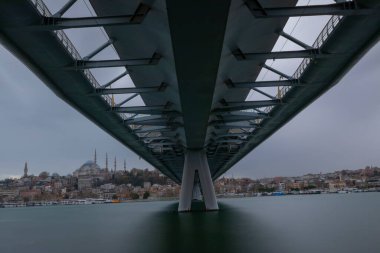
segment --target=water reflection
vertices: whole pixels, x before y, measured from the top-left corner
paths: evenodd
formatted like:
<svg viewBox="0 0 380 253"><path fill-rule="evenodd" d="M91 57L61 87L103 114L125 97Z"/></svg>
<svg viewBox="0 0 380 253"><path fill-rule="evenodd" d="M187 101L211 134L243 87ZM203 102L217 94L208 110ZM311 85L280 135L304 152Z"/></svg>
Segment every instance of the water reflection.
<svg viewBox="0 0 380 253"><path fill-rule="evenodd" d="M229 205L221 203L219 212L204 212L178 213L177 210L178 203L167 206L163 211L150 216L141 226L147 226L136 236L137 242L141 247L136 251L143 252L163 252L167 253L174 252L193 252L269 252L272 239L262 237L266 237L265 233L268 229L267 225L262 224L252 216L240 211Z"/></svg>
<svg viewBox="0 0 380 253"><path fill-rule="evenodd" d="M8 208L0 209L0 253L42 253L46 252L63 253L88 253L98 253L173 252L179 253L220 252L289 253L302 252L314 253L327 252L347 253L360 252L379 252L378 236L380 232L380 193L365 193L361 194L348 194L252 198L221 200L219 212L210 212L177 213L177 202L143 202L107 205L60 206L25 208Z"/></svg>

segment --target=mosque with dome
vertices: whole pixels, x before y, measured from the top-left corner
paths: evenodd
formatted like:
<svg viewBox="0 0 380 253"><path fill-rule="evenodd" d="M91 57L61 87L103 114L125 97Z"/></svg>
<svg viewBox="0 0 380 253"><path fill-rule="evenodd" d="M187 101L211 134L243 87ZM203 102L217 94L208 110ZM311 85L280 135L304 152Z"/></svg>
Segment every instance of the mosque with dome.
<svg viewBox="0 0 380 253"><path fill-rule="evenodd" d="M115 166L114 171L109 172L108 167L108 157L106 153L106 167L102 169L96 162L97 160L96 149L95 151L94 160L90 160L86 162L78 169L73 172L73 176L77 178L78 178L78 190L83 190L92 188L95 184L105 181L111 178L112 177L112 173L115 173L116 169L116 157L115 160Z"/></svg>

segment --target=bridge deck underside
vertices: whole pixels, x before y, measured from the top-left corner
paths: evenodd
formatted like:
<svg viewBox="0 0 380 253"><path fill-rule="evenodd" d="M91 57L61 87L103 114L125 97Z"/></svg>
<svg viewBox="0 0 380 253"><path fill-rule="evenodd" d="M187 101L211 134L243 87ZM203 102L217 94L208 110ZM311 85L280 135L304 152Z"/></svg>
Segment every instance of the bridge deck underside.
<svg viewBox="0 0 380 253"><path fill-rule="evenodd" d="M110 111L110 106L101 96L90 96L94 92L94 88L82 72L66 68L73 65L74 61L71 55L62 45L53 32L49 31L39 30L28 27L34 25L39 25L41 21L41 17L32 4L28 1L21 1L10 1L0 2L0 25L13 28L0 31L0 40L3 45L15 55L25 64L59 97L65 101L116 139L128 147L165 174L177 182L180 182L180 178L154 156L150 151L134 133L129 128L124 125L123 121L117 113Z"/></svg>
<svg viewBox="0 0 380 253"><path fill-rule="evenodd" d="M344 75L366 51L378 41L380 32L380 15L360 15L343 17L318 50L329 56L312 60L297 79L304 85L292 87L260 122L259 127L251 127L244 141L236 137L222 137L240 132L237 128L234 132L228 129L229 124L247 126L257 121L236 120L241 110L229 111L230 103L244 102L251 88L231 88L224 82L229 79L238 82L255 81L266 59L239 60L235 51L269 53L279 36L278 31L284 27L288 17L262 19L254 17L242 0L207 1L190 1L185 4L172 0L144 1L151 9L141 24L110 26L105 29L121 59L151 58L155 53L161 56L158 63L126 67L137 89L164 83L168 84L164 92L140 94L147 107L163 107L158 120L146 124L126 123L114 107L101 96L93 96L94 88L82 71L69 68L76 62L52 31L47 29L35 29L41 26L41 16L29 0L0 1L0 41L35 73L60 97L107 132L175 181L180 182L182 176L184 149L206 149L212 177L216 179L302 110L339 81ZM90 0L98 16L124 15L132 13L139 7L139 1L111 1ZM135 130L136 124L139 130L163 127L165 131L155 130L147 133L152 137L169 138L173 143L156 142L159 148L151 148ZM376 0L359 1L359 3L374 8L380 8ZM295 6L296 0L281 1L282 6ZM276 7L276 1L265 1L265 8ZM235 117L232 124L228 119Z"/></svg>

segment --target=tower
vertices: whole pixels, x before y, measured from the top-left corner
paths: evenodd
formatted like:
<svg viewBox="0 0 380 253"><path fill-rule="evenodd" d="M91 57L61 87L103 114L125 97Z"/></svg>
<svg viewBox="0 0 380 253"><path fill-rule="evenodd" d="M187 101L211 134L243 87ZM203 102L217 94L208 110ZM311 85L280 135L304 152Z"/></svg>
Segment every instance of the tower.
<svg viewBox="0 0 380 253"><path fill-rule="evenodd" d="M117 164L116 161L116 157L115 155L114 164L114 173L116 173L116 168Z"/></svg>
<svg viewBox="0 0 380 253"><path fill-rule="evenodd" d="M106 152L106 156L105 167L107 173L108 171L108 155Z"/></svg>
<svg viewBox="0 0 380 253"><path fill-rule="evenodd" d="M23 177L27 177L28 175L28 171L27 162L25 162L24 170L24 174Z"/></svg>
<svg viewBox="0 0 380 253"><path fill-rule="evenodd" d="M94 162L96 165L97 161L97 155L96 150L95 148L94 158Z"/></svg>
<svg viewBox="0 0 380 253"><path fill-rule="evenodd" d="M126 160L124 158L124 172L126 172Z"/></svg>

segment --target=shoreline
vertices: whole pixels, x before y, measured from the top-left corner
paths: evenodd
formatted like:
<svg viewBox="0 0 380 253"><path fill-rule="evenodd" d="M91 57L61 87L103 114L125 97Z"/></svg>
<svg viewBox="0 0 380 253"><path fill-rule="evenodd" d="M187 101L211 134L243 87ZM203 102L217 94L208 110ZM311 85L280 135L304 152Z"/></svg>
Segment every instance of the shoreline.
<svg viewBox="0 0 380 253"><path fill-rule="evenodd" d="M109 204L132 203L152 202L171 201L177 201L180 199L177 197L169 197L171 198L150 199L128 200L120 200L116 202L112 202L112 200L98 199L93 199L89 198L85 199L76 199L60 201L40 201L24 203L22 202L8 202L0 203L0 208L30 207L51 206L63 206L90 205ZM304 193L287 193L277 194L277 192L274 194L268 194L257 195L259 194L251 195L244 194L240 195L218 195L216 199L231 199L265 197L280 197L284 196L317 195L326 195L337 194L342 195L358 193L380 193L380 189L376 189L369 191L343 191L334 192Z"/></svg>

